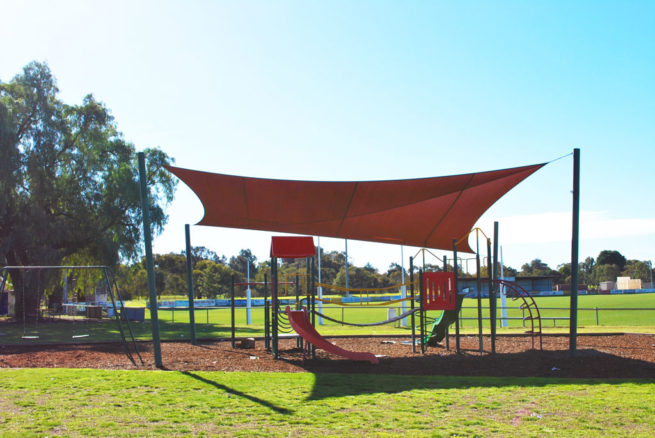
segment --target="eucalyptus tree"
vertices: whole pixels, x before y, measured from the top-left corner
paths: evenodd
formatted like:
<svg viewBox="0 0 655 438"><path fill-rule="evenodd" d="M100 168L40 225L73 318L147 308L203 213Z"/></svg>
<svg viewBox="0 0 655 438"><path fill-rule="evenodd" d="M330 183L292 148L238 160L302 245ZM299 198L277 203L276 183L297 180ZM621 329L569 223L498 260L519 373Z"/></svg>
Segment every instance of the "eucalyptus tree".
<svg viewBox="0 0 655 438"><path fill-rule="evenodd" d="M88 261L116 266L120 259L135 259L141 250L142 239L140 199L135 147L123 138L109 109L89 93L79 105L68 105L60 100L55 78L46 64L33 62L9 82L0 83L0 263L7 265L59 264L68 257L81 253ZM160 149L145 149L147 160L147 183L150 201L149 210L153 231L160 232L167 219L165 207L173 198L176 181L162 166L172 160ZM26 308L33 309L42 291L28 277L12 271L13 284L17 294L16 315L21 319L24 302ZM22 296L23 290L31 292Z"/></svg>

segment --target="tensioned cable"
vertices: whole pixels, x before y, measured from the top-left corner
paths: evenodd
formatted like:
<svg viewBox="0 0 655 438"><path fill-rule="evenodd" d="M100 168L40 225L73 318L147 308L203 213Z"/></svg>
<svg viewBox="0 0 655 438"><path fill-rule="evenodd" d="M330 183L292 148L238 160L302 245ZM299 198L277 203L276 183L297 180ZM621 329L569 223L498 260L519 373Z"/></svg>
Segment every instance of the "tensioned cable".
<svg viewBox="0 0 655 438"><path fill-rule="evenodd" d="M391 323L404 318L421 309L418 308L405 312L402 314L384 321L372 323L354 323L342 321L332 318L321 313L315 310L312 312L315 314L326 319L339 324L346 325L363 327L384 325Z"/></svg>

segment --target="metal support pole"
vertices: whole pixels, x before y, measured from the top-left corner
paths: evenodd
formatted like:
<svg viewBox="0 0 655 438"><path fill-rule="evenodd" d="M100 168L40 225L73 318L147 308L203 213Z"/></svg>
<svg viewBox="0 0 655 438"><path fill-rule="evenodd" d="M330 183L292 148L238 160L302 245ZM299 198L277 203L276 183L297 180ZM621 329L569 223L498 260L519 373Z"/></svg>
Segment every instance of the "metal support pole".
<svg viewBox="0 0 655 438"><path fill-rule="evenodd" d="M476 272L477 270L476 277L477 299L478 322L479 346L479 350L480 354L483 354L482 312L481 293L481 280L479 248L479 230L476 229Z"/></svg>
<svg viewBox="0 0 655 438"><path fill-rule="evenodd" d="M491 341L491 350L492 354L495 353L495 343L496 339L495 320L496 304L495 289L495 285L493 281L493 277L491 251L491 243L490 239L487 239L487 260L488 282L489 306L489 313Z"/></svg>
<svg viewBox="0 0 655 438"><path fill-rule="evenodd" d="M231 280L231 340L232 348L235 348L235 296L234 279L234 275L232 275Z"/></svg>
<svg viewBox="0 0 655 438"><path fill-rule="evenodd" d="M252 320L252 304L251 297L252 299L252 294L250 286L250 259L247 259L247 277L246 300L246 324L251 326Z"/></svg>
<svg viewBox="0 0 655 438"><path fill-rule="evenodd" d="M296 310L301 310L300 305L300 288L299 275L300 274L296 273L295 280L295 306L294 306ZM297 348L300 348L302 351L303 345L303 339L300 335L296 339ZM308 303L308 312L309 310L309 301Z"/></svg>
<svg viewBox="0 0 655 438"><path fill-rule="evenodd" d="M152 244L151 227L149 215L150 205L148 198L147 183L146 185L147 178L145 164L145 155L142 151L138 155L138 160L140 187L140 193L142 213L144 241L146 256L146 264L150 302L150 312L155 366L159 368L163 367L161 352L159 323L154 266L154 261L152 251Z"/></svg>
<svg viewBox="0 0 655 438"><path fill-rule="evenodd" d="M308 286L311 292L311 322L313 327L317 326L316 325L316 316L315 311L316 303L315 296L316 298L315 280L315 271L316 269L314 261L314 257L313 256L309 258L311 266L310 284L309 282ZM316 359L316 346L312 344L311 349L311 353L312 359Z"/></svg>
<svg viewBox="0 0 655 438"><path fill-rule="evenodd" d="M278 302L278 285L277 262L277 257L271 257L271 278L272 284L271 303L272 325L272 351L275 359L279 359L278 340L278 316L277 312Z"/></svg>
<svg viewBox="0 0 655 438"><path fill-rule="evenodd" d="M186 258L187 288L189 303L189 310L190 332L192 345L197 345L196 336L195 318L194 295L191 249L190 238L190 228L189 224L185 224Z"/></svg>
<svg viewBox="0 0 655 438"><path fill-rule="evenodd" d="M453 239L453 260L454 262L453 266L454 274L454 288L456 293L458 293L457 276L458 278L457 249L457 239ZM460 312L457 312L456 317L455 326L456 324L456 351L459 355L460 351L460 337L459 316Z"/></svg>
<svg viewBox="0 0 655 438"><path fill-rule="evenodd" d="M449 325L447 320L446 322L445 333L445 344L447 351L450 351L449 332L450 323ZM448 272L448 260L447 255L443 255L443 270L444 272ZM445 313L444 312L444 317L446 317ZM455 292L456 294L456 290L455 288Z"/></svg>
<svg viewBox="0 0 655 438"><path fill-rule="evenodd" d="M412 311L415 309L415 299L414 276L414 272L413 257L409 257L409 262L410 287L410 294L411 300L410 302ZM412 352L416 354L416 344L415 339L416 335L415 330L415 312L412 312L411 315L411 320L412 342Z"/></svg>
<svg viewBox="0 0 655 438"><path fill-rule="evenodd" d="M318 265L317 276L318 282L320 285L321 281L321 256L320 235L317 239L317 247ZM319 313L323 313L323 302L321 301L323 297L322 290L322 286L319 285L317 289L318 299L319 299L318 304ZM324 325L323 317L319 317L319 325Z"/></svg>
<svg viewBox="0 0 655 438"><path fill-rule="evenodd" d="M577 324L578 302L578 272L579 228L579 210L580 188L580 148L575 148L573 152L573 195L572 218L572 234L571 257L571 284L570 307L570 355L575 357L577 345Z"/></svg>
<svg viewBox="0 0 655 438"><path fill-rule="evenodd" d="M492 353L495 353L496 330L497 322L497 292L498 268L499 268L498 261L499 237L499 224L496 220L494 223L494 231L493 262L493 266L491 274L494 287L493 286L494 297L492 303L493 303L493 307L492 332Z"/></svg>
<svg viewBox="0 0 655 438"><path fill-rule="evenodd" d="M424 354L425 352L425 320L424 297L424 279L423 270L419 270L419 281L420 289L419 287L420 307L420 333L421 353Z"/></svg>
<svg viewBox="0 0 655 438"><path fill-rule="evenodd" d="M479 350L480 354L483 354L483 330L482 323L483 325L482 316L482 310L481 287L480 259L479 254L476 254L476 264L477 272L476 276L477 298L478 327L479 343Z"/></svg>
<svg viewBox="0 0 655 438"><path fill-rule="evenodd" d="M270 321L269 313L268 290L268 281L267 274L264 274L264 312L265 348L266 350L270 350Z"/></svg>
<svg viewBox="0 0 655 438"><path fill-rule="evenodd" d="M350 296L349 285L349 275L348 254L348 248L347 239L345 239L345 278L346 296L348 297Z"/></svg>
<svg viewBox="0 0 655 438"><path fill-rule="evenodd" d="M402 282L401 290L401 299L403 299L401 306L401 313L405 313L407 309L407 302L403 300L407 297L407 289L405 283L404 257L404 249L403 245L400 245L401 253L401 284ZM403 318L401 321L401 326L406 328L407 322L407 318Z"/></svg>

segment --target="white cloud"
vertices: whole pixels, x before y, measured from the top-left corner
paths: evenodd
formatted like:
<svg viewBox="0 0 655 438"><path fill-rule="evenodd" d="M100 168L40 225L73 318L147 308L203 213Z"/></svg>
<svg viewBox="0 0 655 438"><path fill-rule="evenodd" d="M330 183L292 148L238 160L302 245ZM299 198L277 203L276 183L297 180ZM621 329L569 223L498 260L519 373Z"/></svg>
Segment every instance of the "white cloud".
<svg viewBox="0 0 655 438"><path fill-rule="evenodd" d="M500 230L500 240L503 245L520 244L536 244L562 242L570 241L572 225L571 212L548 212L539 214L509 216L498 218ZM580 216L580 240L613 238L655 235L655 219L649 218L613 218L605 211L581 211ZM493 219L483 219L476 225L485 230L493 230Z"/></svg>

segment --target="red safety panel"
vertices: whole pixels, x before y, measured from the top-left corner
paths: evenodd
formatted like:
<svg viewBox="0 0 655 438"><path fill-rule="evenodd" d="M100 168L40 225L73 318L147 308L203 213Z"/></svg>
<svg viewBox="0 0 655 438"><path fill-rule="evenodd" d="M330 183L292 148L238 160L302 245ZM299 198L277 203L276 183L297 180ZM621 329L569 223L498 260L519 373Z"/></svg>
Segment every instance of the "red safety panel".
<svg viewBox="0 0 655 438"><path fill-rule="evenodd" d="M423 276L424 287L423 294L424 310L456 310L456 297L454 272L425 272Z"/></svg>
<svg viewBox="0 0 655 438"><path fill-rule="evenodd" d="M314 245L313 238L309 236L273 236L271 246L271 257L286 258L298 258L311 257L316 254L316 249Z"/></svg>

